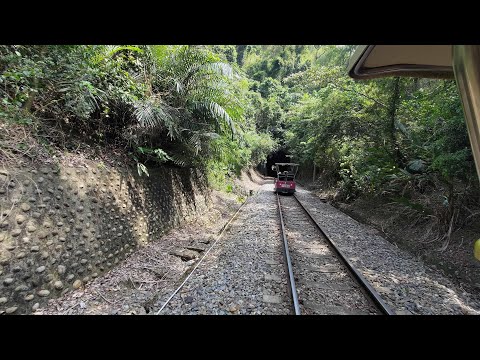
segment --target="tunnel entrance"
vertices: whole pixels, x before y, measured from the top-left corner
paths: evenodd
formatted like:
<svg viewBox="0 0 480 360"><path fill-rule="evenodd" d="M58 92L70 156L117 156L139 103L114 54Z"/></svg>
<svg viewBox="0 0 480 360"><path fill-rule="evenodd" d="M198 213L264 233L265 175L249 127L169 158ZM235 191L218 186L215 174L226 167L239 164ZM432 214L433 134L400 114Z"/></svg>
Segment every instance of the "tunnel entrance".
<svg viewBox="0 0 480 360"><path fill-rule="evenodd" d="M266 175L269 176L276 177L276 172L271 169L273 164L277 163L286 162L291 162L291 158L287 157L288 153L285 149L281 149L268 155L266 165Z"/></svg>

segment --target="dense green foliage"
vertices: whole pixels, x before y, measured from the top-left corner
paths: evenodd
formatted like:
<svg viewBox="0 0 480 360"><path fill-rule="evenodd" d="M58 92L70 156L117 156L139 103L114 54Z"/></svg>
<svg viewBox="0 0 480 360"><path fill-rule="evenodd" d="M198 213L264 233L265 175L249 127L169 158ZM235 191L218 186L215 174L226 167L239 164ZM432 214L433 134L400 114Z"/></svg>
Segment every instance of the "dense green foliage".
<svg viewBox="0 0 480 360"><path fill-rule="evenodd" d="M240 170L263 161L272 150L280 146L293 155L293 160L300 163L302 176L311 180L314 163L318 178L324 185L335 189L339 199L348 200L363 195L382 195L436 218L447 227L464 211L469 214L468 205L478 199L478 184L459 98L454 82L448 81L402 78L355 81L346 76L346 65L355 46L323 46L289 45L282 46L215 45L211 46L0 46L0 120L37 128L39 134L65 134L65 137L49 137L67 148L74 138L105 148L112 146L124 148L137 165L140 173L148 173L148 167L160 163L208 168L210 183L221 188L229 184L228 178L239 174Z"/></svg>
<svg viewBox="0 0 480 360"><path fill-rule="evenodd" d="M253 92L249 90L247 81L235 64L236 52L235 46L1 46L0 51L0 97L2 102L0 117L3 121L36 125L46 134L54 128L59 133L101 146L117 146L125 148L136 162L140 173L148 173L148 166L155 163L173 162L178 166L193 166L220 169L215 175L220 177L238 172L243 168L253 165L275 147L275 143L268 135L255 132L255 109L251 103Z"/></svg>
<svg viewBox="0 0 480 360"><path fill-rule="evenodd" d="M354 46L248 46L242 49L242 67L252 80L252 88L262 96L258 101L257 128L270 133L293 157L294 161L301 163L301 172L306 180L311 180L314 163L317 171L316 178L326 186L337 190L337 200L353 199L361 195L382 195L416 210L427 216L434 216L447 230L453 218L460 223L471 214L467 206L476 204L478 197L478 182L460 102L455 83L450 81L404 78L394 78L364 81L354 81L346 75L346 67ZM461 210L465 216L459 216Z"/></svg>

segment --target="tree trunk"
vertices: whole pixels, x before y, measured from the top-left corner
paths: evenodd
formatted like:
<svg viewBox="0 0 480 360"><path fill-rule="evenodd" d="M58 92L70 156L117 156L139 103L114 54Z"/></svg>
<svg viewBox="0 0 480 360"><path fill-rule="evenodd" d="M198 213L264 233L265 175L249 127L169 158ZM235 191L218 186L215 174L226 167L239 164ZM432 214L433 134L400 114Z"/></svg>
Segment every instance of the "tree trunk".
<svg viewBox="0 0 480 360"><path fill-rule="evenodd" d="M403 163L402 156L399 145L397 141L396 132L395 120L400 98L400 78L396 77L393 81L392 86L392 96L391 96L389 108L390 132L392 151L396 165L399 167L403 167Z"/></svg>

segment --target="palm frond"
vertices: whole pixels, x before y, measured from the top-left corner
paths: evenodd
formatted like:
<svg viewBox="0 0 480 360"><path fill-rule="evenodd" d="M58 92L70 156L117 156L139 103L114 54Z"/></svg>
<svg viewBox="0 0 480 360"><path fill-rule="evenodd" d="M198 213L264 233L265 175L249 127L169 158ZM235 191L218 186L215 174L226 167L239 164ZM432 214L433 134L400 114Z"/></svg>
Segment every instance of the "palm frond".
<svg viewBox="0 0 480 360"><path fill-rule="evenodd" d="M188 145L194 149L195 155L197 155L202 152L205 153L211 140L214 140L220 137L220 135L216 133L212 132L208 132L204 133L200 132L193 132L193 133L188 140Z"/></svg>
<svg viewBox="0 0 480 360"><path fill-rule="evenodd" d="M236 133L235 124L233 120L225 109L217 103L213 101L205 101L201 102L197 102L193 104L193 108L200 113L207 119L214 119L217 123L219 129L223 127L220 125L225 125L232 133L232 137Z"/></svg>
<svg viewBox="0 0 480 360"><path fill-rule="evenodd" d="M228 78L232 78L233 76L233 69L230 64L223 62L214 62L212 63L208 63L202 66L203 70L212 71L217 74L224 76Z"/></svg>
<svg viewBox="0 0 480 360"><path fill-rule="evenodd" d="M148 176L149 176L148 170L146 166L143 164L139 162L137 162L137 167L138 175L141 176L143 172L144 173Z"/></svg>
<svg viewBox="0 0 480 360"><path fill-rule="evenodd" d="M146 101L138 101L135 105L134 115L140 126L152 130L158 130L167 129L169 135L172 139L177 137L179 133L178 124L179 123L178 119L179 115L177 110L169 105L158 100L150 99Z"/></svg>
<svg viewBox="0 0 480 360"><path fill-rule="evenodd" d="M172 154L171 157L172 161L177 165L182 167L186 167L191 165L191 157L179 154Z"/></svg>

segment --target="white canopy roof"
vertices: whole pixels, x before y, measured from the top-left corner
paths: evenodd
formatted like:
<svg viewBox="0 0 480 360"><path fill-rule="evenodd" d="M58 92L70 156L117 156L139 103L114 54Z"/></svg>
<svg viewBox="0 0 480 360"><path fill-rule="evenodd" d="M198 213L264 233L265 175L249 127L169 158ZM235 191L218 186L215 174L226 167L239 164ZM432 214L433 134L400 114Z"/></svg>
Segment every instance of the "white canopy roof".
<svg viewBox="0 0 480 360"><path fill-rule="evenodd" d="M357 48L350 61L348 71L350 76L354 78L374 78L390 76L408 76L421 77L444 78L453 78L452 57L452 45L360 45Z"/></svg>

